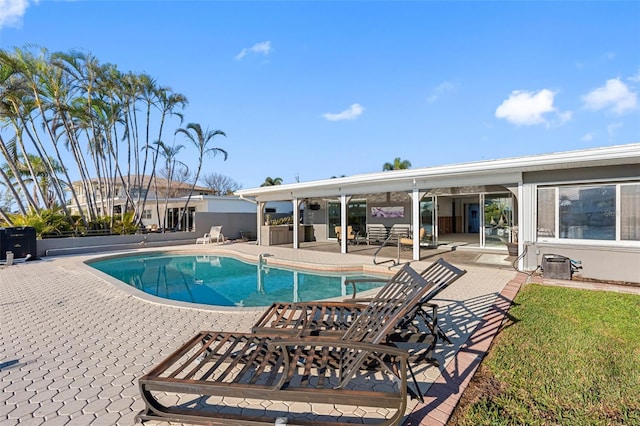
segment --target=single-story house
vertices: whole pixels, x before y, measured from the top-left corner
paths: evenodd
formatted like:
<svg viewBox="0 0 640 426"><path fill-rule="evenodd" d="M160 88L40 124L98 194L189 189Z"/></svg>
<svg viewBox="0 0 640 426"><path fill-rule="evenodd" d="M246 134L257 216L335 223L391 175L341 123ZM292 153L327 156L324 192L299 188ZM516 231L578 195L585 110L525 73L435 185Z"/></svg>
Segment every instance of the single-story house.
<svg viewBox="0 0 640 426"><path fill-rule="evenodd" d="M315 181L239 190L235 195L256 201L258 244L265 245L289 242L296 248L307 238L308 228L316 241L336 239L336 226L346 230L348 226L363 239L374 229L403 229L412 240L412 259L419 260L423 248L437 246L443 242L458 241L466 248L507 253L507 245L517 245L518 265L521 270L534 271L552 254L582 260L584 278L640 283L640 143L422 168L379 172ZM265 204L276 201L292 202L292 222L304 225L292 227L291 242L275 236L265 229ZM348 238L341 238L341 252L348 252Z"/></svg>

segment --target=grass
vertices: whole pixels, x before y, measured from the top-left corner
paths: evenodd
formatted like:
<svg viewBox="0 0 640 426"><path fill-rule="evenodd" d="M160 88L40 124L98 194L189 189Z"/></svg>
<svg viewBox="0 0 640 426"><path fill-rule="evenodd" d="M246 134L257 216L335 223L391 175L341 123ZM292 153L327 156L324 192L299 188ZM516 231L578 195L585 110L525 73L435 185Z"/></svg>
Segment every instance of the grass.
<svg viewBox="0 0 640 426"><path fill-rule="evenodd" d="M462 399L449 424L458 425L640 425L640 296L608 292L579 290L531 284L523 287L516 298L510 312L511 320L499 335Z"/></svg>

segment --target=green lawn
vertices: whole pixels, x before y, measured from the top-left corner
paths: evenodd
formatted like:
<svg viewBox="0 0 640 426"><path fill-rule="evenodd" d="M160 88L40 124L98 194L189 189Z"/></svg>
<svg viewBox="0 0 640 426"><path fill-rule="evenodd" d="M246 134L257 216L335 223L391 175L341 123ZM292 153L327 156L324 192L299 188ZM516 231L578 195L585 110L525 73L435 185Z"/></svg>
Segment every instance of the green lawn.
<svg viewBox="0 0 640 426"><path fill-rule="evenodd" d="M640 296L596 291L587 291L530 284L522 288L509 312L511 319L499 335L465 395L451 422L452 424L471 425L640 425Z"/></svg>

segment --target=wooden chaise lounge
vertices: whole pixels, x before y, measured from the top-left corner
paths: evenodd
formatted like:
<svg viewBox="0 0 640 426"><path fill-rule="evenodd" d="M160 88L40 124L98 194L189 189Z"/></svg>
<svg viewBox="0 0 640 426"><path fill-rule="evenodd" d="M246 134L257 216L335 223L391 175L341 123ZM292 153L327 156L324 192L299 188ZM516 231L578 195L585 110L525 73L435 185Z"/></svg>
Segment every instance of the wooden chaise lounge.
<svg viewBox="0 0 640 426"><path fill-rule="evenodd" d="M356 297L356 284L362 282L384 282L384 279L354 279L345 281L345 285L352 285L353 289L352 298L341 302L277 302L270 306L252 328L253 332L261 333L277 331L281 335L303 336L308 335L334 336L339 335L350 326L353 320L364 310L371 299ZM430 345L421 353L421 358L435 363L432 355L439 337L451 344L449 339L438 325L437 313L438 305L431 302L438 294L467 272L440 258L419 273L430 285L430 289L409 311L386 337L387 343L398 342L418 342ZM383 286L378 293L378 297L386 290Z"/></svg>
<svg viewBox="0 0 640 426"><path fill-rule="evenodd" d="M249 425L254 424L274 424L279 417L292 417L291 422L298 424L327 424L327 417L312 418L304 417L304 408L300 418L291 412L301 404L307 408L311 404L332 404L357 407L364 406L378 408L375 418L380 419L380 413L390 413L377 424L396 425L400 422L406 409L408 365L408 353L403 349L383 344L387 336L401 320L432 288L407 263L390 279L383 292L372 299L339 338L317 336L297 337L282 337L274 330L270 333L243 333L208 331L198 333L140 379L139 386L146 408L137 417L138 421L149 419L192 423ZM266 401L253 410L245 403L233 410L224 406L224 398L235 398ZM172 404L164 404L165 393L177 393L182 398L191 397L192 401L178 405L179 398L167 398ZM344 413L334 424L346 424L359 418ZM285 412L269 408L289 406Z"/></svg>

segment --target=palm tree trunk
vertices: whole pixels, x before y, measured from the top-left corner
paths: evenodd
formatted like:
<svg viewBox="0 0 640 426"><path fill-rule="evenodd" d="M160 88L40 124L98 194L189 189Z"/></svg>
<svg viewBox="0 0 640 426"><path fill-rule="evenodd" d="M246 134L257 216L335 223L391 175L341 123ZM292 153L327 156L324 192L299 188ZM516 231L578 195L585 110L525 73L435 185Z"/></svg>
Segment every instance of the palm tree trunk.
<svg viewBox="0 0 640 426"><path fill-rule="evenodd" d="M11 220L7 215L1 207L0 209L0 216L9 226L13 226L13 222Z"/></svg>
<svg viewBox="0 0 640 426"><path fill-rule="evenodd" d="M0 175L3 179L11 192L22 215L26 215L27 211L25 208L19 195L11 181L2 168L0 168ZM10 159L7 160L10 161Z"/></svg>

